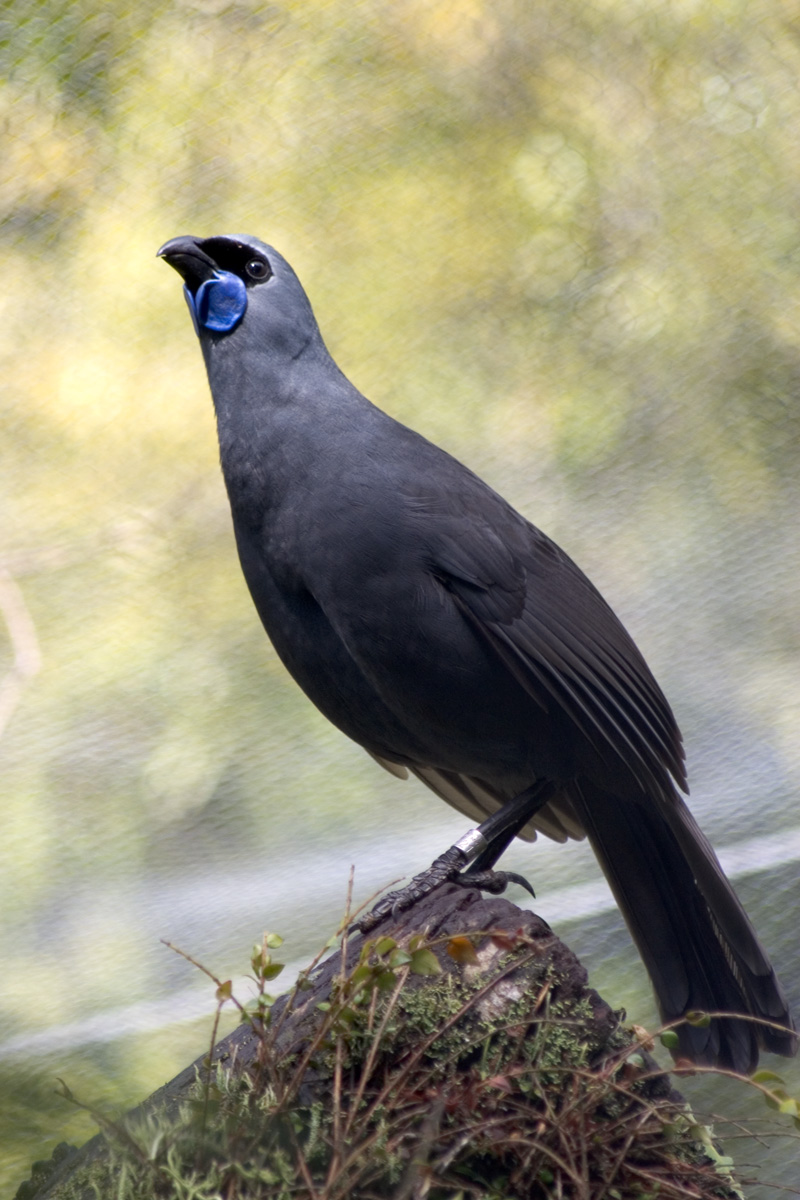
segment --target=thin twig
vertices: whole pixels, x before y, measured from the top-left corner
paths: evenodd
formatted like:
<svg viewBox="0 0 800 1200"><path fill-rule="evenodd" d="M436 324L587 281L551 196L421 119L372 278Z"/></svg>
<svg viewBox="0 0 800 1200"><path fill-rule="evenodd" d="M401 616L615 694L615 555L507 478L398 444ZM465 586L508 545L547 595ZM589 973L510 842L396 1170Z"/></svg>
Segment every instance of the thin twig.
<svg viewBox="0 0 800 1200"><path fill-rule="evenodd" d="M332 1151L327 1180L328 1189L339 1171L341 1144L341 1112L342 1074L344 1054L344 1036L340 1027L336 1036L332 1108ZM347 976L346 971L348 942L354 875L354 866L350 865L341 948L339 985L340 994L344 994Z"/></svg>
<svg viewBox="0 0 800 1200"><path fill-rule="evenodd" d="M12 663L4 678L0 682L0 738L20 701L25 685L41 670L42 660L35 626L19 586L8 572L0 568L0 611L6 623L13 656Z"/></svg>
<svg viewBox="0 0 800 1200"><path fill-rule="evenodd" d="M202 1143L205 1137L210 1099L211 1082L213 1063L213 1054L222 1010L225 1000L218 1001L211 1036L211 1042L208 1057L208 1064L204 1089L204 1097L201 1123L200 1142L198 1153L202 1150Z"/></svg>
<svg viewBox="0 0 800 1200"><path fill-rule="evenodd" d="M408 977L410 969L407 963L398 973L397 981L384 1011L377 1029L372 1039L368 1053L353 1100L350 1105L345 1132L345 1139L350 1135L353 1120L363 1097L366 1086L373 1070L375 1059L380 1048L384 1033Z"/></svg>
<svg viewBox="0 0 800 1200"><path fill-rule="evenodd" d="M202 963L189 954L166 939L160 939L165 946L184 959L203 973L215 983L218 989L223 989L226 985L227 981L223 981ZM223 1003L229 999L234 1005L240 1013L245 1013L245 1007L232 993L224 997Z"/></svg>

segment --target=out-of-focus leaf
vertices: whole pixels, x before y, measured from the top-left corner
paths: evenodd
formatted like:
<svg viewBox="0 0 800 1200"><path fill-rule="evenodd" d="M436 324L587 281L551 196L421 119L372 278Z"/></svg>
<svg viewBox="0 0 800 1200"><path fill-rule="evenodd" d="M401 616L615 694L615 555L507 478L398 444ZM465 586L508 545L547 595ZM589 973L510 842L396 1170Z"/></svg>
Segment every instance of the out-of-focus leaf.
<svg viewBox="0 0 800 1200"><path fill-rule="evenodd" d="M415 951L411 957L410 964L410 969L413 974L424 975L436 975L442 973L442 967L433 952L426 948L422 948Z"/></svg>

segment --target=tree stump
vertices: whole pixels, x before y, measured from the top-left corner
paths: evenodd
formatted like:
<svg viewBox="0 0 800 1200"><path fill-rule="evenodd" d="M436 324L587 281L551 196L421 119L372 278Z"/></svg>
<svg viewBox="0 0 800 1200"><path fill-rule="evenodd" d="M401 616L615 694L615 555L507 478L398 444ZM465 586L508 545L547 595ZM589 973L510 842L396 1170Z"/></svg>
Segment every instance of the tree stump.
<svg viewBox="0 0 800 1200"><path fill-rule="evenodd" d="M355 933L265 1013L265 1021L250 1019L127 1116L87 1143L21 1187L18 1200L138 1200L160 1196L322 1200L422 1199L593 1200L597 1197L713 1198L731 1200L741 1195L705 1129L694 1122L685 1103L609 1005L588 986L584 967L540 918L502 899L448 884L396 917L387 917L366 939Z"/></svg>

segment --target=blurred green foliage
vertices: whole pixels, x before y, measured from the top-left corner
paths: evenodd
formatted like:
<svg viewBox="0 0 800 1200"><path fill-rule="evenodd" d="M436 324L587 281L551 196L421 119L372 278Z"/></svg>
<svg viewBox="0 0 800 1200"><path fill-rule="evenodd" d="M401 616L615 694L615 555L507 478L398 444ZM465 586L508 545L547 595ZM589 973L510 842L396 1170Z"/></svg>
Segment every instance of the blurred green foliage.
<svg viewBox="0 0 800 1200"><path fill-rule="evenodd" d="M8 0L0 16L0 193L2 441L0 568L23 600L5 599L8 637L0 638L0 713L4 715L0 922L13 932L5 960L0 1025L7 1033L72 1019L153 985L125 905L112 903L86 928L62 920L66 900L90 884L173 878L191 867L229 871L260 847L289 858L336 835L343 844L412 800L330 731L286 678L259 629L235 561L203 368L175 277L153 258L160 243L178 233L252 232L275 244L299 270L335 358L367 395L468 462L574 553L626 618L672 696L685 731L725 749L757 733L769 780L758 801L767 828L797 819L800 624L796 602L800 392L800 13L788 0L328 0L141 0ZM148 1086L119 1056L98 1074ZM709 776L738 774L734 762L708 767ZM165 1051L164 1075L182 1065Z"/></svg>

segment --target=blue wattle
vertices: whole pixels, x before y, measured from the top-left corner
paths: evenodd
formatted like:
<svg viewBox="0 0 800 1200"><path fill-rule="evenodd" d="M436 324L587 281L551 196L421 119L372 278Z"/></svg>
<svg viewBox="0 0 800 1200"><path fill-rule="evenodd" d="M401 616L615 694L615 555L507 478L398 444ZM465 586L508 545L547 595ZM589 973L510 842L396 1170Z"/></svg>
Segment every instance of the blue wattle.
<svg viewBox="0 0 800 1200"><path fill-rule="evenodd" d="M245 285L239 277L229 272L218 272L214 277L203 282L193 297L187 287L183 287L196 332L199 336L201 326L215 332L227 332L234 328L244 315L247 305L247 294Z"/></svg>

